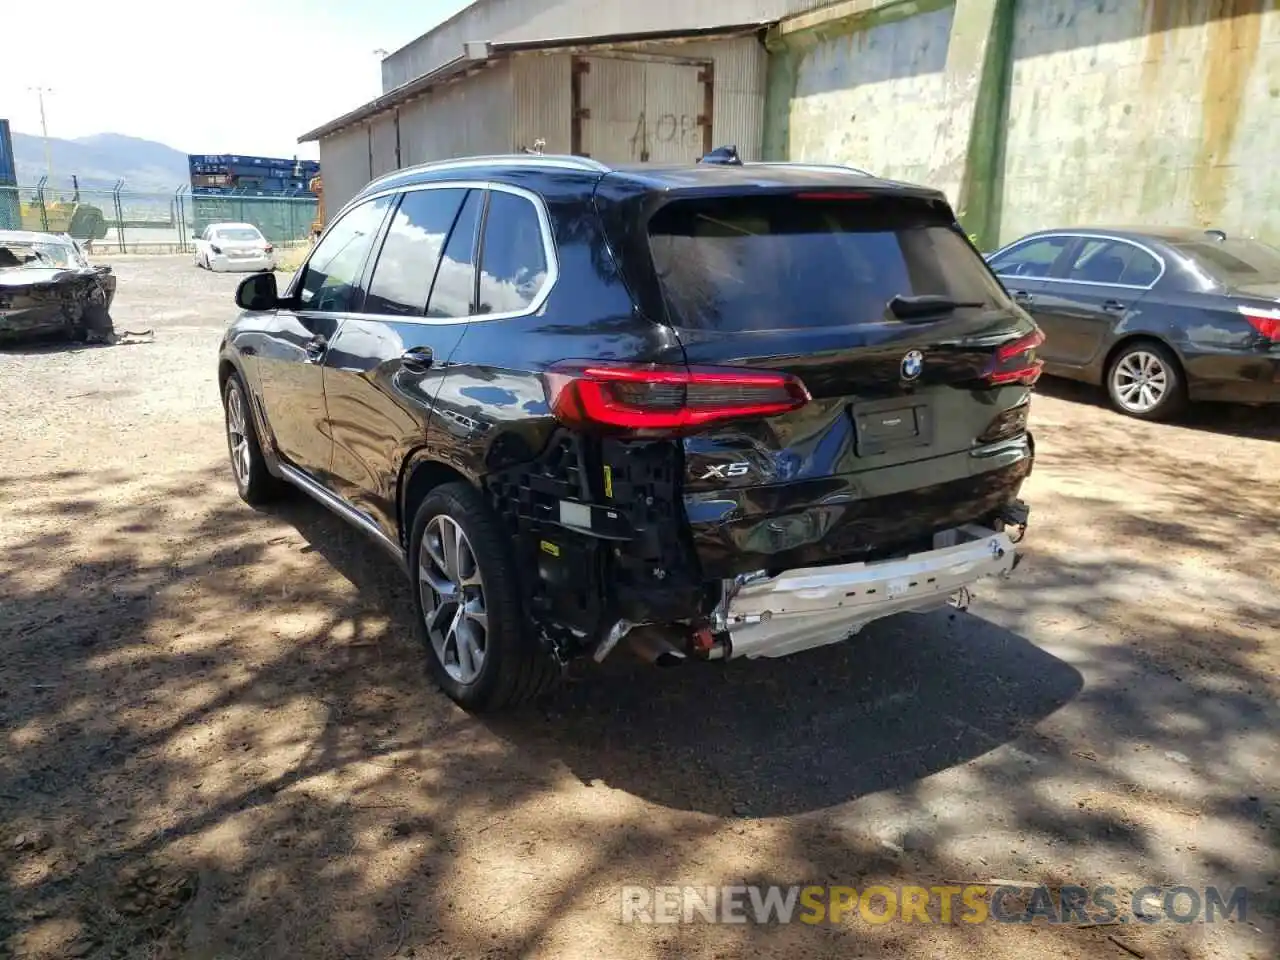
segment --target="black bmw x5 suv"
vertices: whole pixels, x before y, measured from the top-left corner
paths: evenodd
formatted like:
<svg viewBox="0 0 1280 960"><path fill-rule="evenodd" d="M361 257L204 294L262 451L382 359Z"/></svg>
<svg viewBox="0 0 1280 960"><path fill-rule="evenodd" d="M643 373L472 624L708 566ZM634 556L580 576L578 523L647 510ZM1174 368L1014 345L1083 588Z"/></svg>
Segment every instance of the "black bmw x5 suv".
<svg viewBox="0 0 1280 960"><path fill-rule="evenodd" d="M422 165L376 179L337 214L283 294L271 274L248 277L236 293L243 312L225 334L218 367L234 476L242 498L259 504L287 481L373 536L409 575L432 674L454 700L472 710L498 709L544 690L573 658L603 659L621 640L653 663L777 656L843 639L878 617L939 606L978 578L1010 572L1028 515L1017 495L1035 457L1026 419L1042 336L967 241L942 193L837 167L741 163L730 150L684 167L618 169L579 157L495 156Z"/></svg>

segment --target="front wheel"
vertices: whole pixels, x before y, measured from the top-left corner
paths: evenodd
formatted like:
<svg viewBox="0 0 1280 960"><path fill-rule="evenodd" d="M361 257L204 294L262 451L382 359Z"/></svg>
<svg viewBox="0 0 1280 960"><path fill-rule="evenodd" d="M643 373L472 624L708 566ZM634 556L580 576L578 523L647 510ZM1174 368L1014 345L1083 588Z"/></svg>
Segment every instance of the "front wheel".
<svg viewBox="0 0 1280 960"><path fill-rule="evenodd" d="M1166 420L1177 414L1186 403L1185 384L1181 367L1176 357L1164 345L1151 341L1135 341L1124 346L1113 359L1107 372L1107 387L1113 406L1122 413L1144 420Z"/></svg>
<svg viewBox="0 0 1280 960"><path fill-rule="evenodd" d="M224 385L223 399L228 447L233 474L239 495L247 504L256 505L272 500L279 491L280 483L268 470L249 405L248 394L238 374L232 373Z"/></svg>
<svg viewBox="0 0 1280 960"><path fill-rule="evenodd" d="M415 515L410 543L410 564L415 586L414 597L417 627L424 643L432 676L448 696L465 709L477 712L495 711L527 700L552 687L559 674L558 664L533 635L524 617L515 567L506 535L478 491L464 483L450 483L437 488L425 499Z"/></svg>

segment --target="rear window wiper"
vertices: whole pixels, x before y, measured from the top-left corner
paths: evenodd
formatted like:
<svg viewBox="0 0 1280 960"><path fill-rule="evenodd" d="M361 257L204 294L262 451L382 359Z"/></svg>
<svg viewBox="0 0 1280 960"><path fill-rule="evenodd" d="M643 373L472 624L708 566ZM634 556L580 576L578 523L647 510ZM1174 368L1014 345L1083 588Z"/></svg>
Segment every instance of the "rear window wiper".
<svg viewBox="0 0 1280 960"><path fill-rule="evenodd" d="M926 294L913 296L896 295L887 303L887 308L897 319L908 321L931 317L964 308L977 308L986 306L985 301L961 301L940 295Z"/></svg>

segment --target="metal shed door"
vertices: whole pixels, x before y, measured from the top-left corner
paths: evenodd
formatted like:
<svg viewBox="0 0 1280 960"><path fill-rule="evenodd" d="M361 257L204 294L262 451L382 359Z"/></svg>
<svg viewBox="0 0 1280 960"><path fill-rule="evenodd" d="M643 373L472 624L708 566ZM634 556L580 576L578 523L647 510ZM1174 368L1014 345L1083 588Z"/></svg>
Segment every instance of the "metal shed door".
<svg viewBox="0 0 1280 960"><path fill-rule="evenodd" d="M681 163L696 160L710 149L711 64L698 62L673 62L636 59L575 57L573 79L573 152L609 163Z"/></svg>

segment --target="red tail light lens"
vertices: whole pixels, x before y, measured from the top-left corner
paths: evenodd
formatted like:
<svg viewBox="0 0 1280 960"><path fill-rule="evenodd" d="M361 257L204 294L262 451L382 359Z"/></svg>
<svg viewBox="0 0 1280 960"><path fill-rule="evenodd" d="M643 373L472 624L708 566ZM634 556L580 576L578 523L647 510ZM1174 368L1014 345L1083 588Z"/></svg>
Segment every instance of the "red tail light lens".
<svg viewBox="0 0 1280 960"><path fill-rule="evenodd" d="M1041 374L1043 363L1036 355L1035 351L1044 341L1044 334L1037 328L1032 333L998 347L993 362L992 367L986 378L991 385L1020 384L1030 386L1037 382Z"/></svg>
<svg viewBox="0 0 1280 960"><path fill-rule="evenodd" d="M675 432L694 429L713 422L776 415L803 407L811 398L800 380L785 373L726 368L567 362L555 365L544 375L550 408L559 421L573 426Z"/></svg>
<svg viewBox="0 0 1280 960"><path fill-rule="evenodd" d="M273 252L273 246L269 243L264 246L264 252L269 253Z"/></svg>
<svg viewBox="0 0 1280 960"><path fill-rule="evenodd" d="M1271 310L1259 308L1239 306L1238 310L1248 322L1262 337L1274 341L1280 341L1280 309Z"/></svg>

